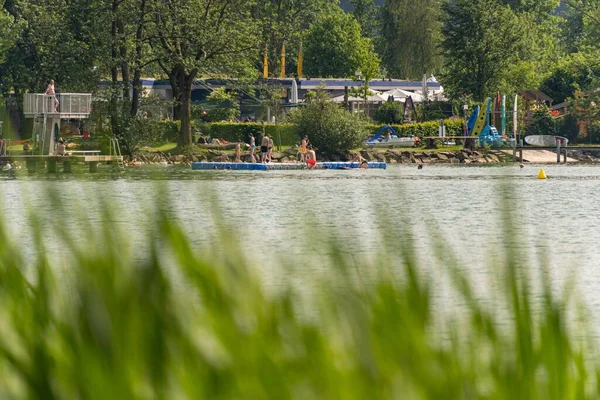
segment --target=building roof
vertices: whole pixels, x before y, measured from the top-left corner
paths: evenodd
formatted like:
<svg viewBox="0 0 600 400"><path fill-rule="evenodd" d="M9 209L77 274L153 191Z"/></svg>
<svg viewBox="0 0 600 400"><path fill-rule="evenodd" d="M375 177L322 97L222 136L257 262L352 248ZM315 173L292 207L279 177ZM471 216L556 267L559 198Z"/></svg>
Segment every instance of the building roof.
<svg viewBox="0 0 600 400"><path fill-rule="evenodd" d="M537 90L521 90L517 93L526 99L526 100L530 100L543 101L551 103L554 102L552 98L541 91Z"/></svg>
<svg viewBox="0 0 600 400"><path fill-rule="evenodd" d="M328 90L342 90L346 87L355 87L363 85L363 81L359 80L355 81L350 79L316 78L307 79L303 78L296 80L299 90L312 90L317 89L320 85L324 87ZM422 81L388 80L380 80L370 80L369 85L373 90L382 91L386 91L398 88L405 90L418 90L422 89ZM214 79L205 79L195 81L193 85L193 90L200 89L225 87L229 85L232 80ZM170 82L167 80L143 79L142 84L145 88L162 89L166 89L170 88ZM276 78L264 80L267 85L280 86L284 88L291 88L294 78ZM439 82L427 82L427 87L436 90L440 90L441 86ZM106 86L109 82L102 82Z"/></svg>

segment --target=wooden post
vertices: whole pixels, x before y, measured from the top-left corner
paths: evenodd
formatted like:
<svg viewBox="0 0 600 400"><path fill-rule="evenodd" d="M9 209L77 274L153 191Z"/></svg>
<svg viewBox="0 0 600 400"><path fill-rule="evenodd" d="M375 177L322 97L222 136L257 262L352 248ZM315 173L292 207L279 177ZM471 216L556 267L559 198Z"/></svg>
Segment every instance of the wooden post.
<svg viewBox="0 0 600 400"><path fill-rule="evenodd" d="M37 160L34 158L28 158L26 162L26 167L29 173L33 173L37 172Z"/></svg>
<svg viewBox="0 0 600 400"><path fill-rule="evenodd" d="M89 162L89 172L92 173L96 173L98 170L98 162L96 161L91 161L93 162Z"/></svg>
<svg viewBox="0 0 600 400"><path fill-rule="evenodd" d="M513 142L513 162L516 162L517 161L516 150L516 142Z"/></svg>
<svg viewBox="0 0 600 400"><path fill-rule="evenodd" d="M72 171L72 169L71 160L69 160L65 159L64 161L63 159L63 172L66 173L71 173Z"/></svg>
<svg viewBox="0 0 600 400"><path fill-rule="evenodd" d="M565 146L564 151L564 164L567 164L567 149Z"/></svg>
<svg viewBox="0 0 600 400"><path fill-rule="evenodd" d="M520 148L520 163L523 163L523 150L524 149Z"/></svg>
<svg viewBox="0 0 600 400"><path fill-rule="evenodd" d="M559 140L556 140L557 148L556 147L557 160L557 164L560 164L561 146L561 144Z"/></svg>
<svg viewBox="0 0 600 400"><path fill-rule="evenodd" d="M48 158L47 163L47 172L50 173L56 173L57 171L57 162L56 158L50 157L52 158Z"/></svg>

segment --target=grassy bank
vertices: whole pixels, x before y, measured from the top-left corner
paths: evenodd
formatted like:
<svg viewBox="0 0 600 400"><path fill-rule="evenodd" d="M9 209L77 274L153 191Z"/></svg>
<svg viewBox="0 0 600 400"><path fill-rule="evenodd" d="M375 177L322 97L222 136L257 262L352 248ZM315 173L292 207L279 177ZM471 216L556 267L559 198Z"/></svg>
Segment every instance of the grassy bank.
<svg viewBox="0 0 600 400"><path fill-rule="evenodd" d="M43 229L34 217L30 222L35 239L26 246L37 251L26 263L25 250L0 222L0 398L130 399L166 398L259 399L264 398L339 399L394 398L419 399L554 399L597 398L599 367L593 363L595 351L582 338L587 332L567 327L567 313L575 310L572 303L554 294L544 269L540 269L541 287L535 294L530 289L531 266L522 266L511 242L515 236L510 225L505 227L503 259L490 260L490 271L501 283L497 296L501 311L476 299L474 285L441 240L433 250L437 255L436 274L446 274L464 307L458 315L450 309L433 309L435 291L429 277L417 263L408 230L401 242L381 243L380 257L371 264L357 263L345 248L334 242L321 242L331 257L320 262L330 268L331 279L312 283L316 287L308 299L285 282L277 295L268 295L252 269L252 256L237 246L234 232L223 231L215 247L228 249L218 254L193 250L190 240L164 209L147 210L151 220L146 233L147 252L129 247L128 236L109 223L116 217L107 204L102 221L89 226L85 240L57 224ZM64 265L50 264L45 257L43 237L62 249ZM377 271L378 280L363 279L360 271ZM303 267L283 264L281 268Z"/></svg>

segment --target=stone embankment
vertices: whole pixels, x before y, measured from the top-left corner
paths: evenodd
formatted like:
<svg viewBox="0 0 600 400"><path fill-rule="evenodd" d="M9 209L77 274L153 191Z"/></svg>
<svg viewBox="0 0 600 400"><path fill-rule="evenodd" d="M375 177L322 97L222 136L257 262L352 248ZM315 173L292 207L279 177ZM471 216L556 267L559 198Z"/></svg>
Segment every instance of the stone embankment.
<svg viewBox="0 0 600 400"><path fill-rule="evenodd" d="M426 151L420 152L405 150L389 149L387 150L363 150L358 153L368 161L386 162L390 164L416 164L420 163L427 164L443 163L464 164L484 164L508 161L508 159L501 154L489 152L485 154L482 152L465 149L458 151ZM133 163L144 164L188 164L194 161L203 162L232 162L235 156L230 153L220 150L209 150L192 156L157 153L143 153L137 156ZM272 152L273 162L296 162L298 150L293 147L283 152ZM318 156L319 161L345 161L352 160L355 152L348 152L335 155L326 159ZM245 152L241 158L242 162L250 162L250 155ZM257 160L258 155L254 155Z"/></svg>
<svg viewBox="0 0 600 400"><path fill-rule="evenodd" d="M600 150L571 150L567 152L567 156L577 160L584 163L589 162L589 163L600 162Z"/></svg>

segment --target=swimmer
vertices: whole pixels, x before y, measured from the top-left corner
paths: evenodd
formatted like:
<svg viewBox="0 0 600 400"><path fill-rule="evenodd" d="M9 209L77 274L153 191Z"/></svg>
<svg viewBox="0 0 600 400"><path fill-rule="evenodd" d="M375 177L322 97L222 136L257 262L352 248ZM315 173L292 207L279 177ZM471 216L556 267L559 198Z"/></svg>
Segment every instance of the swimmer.
<svg viewBox="0 0 600 400"><path fill-rule="evenodd" d="M364 161L362 161L359 166L360 169L367 169L369 168L368 163L366 160Z"/></svg>
<svg viewBox="0 0 600 400"><path fill-rule="evenodd" d="M266 163L267 161L267 156L269 144L269 135L264 135L261 141L260 154L261 152L260 161L262 163Z"/></svg>
<svg viewBox="0 0 600 400"><path fill-rule="evenodd" d="M421 170L422 168L423 170L423 164L418 164L417 169Z"/></svg>
<svg viewBox="0 0 600 400"><path fill-rule="evenodd" d="M251 163L255 163L256 162L254 154L256 146L255 139L255 138L251 132L249 135L249 140L250 142L249 147L250 161Z"/></svg>
<svg viewBox="0 0 600 400"><path fill-rule="evenodd" d="M523 166L525 165L521 164L519 165L520 169L523 169L525 167Z"/></svg>
<svg viewBox="0 0 600 400"><path fill-rule="evenodd" d="M316 154L311 145L310 148L307 152L306 155L306 162L309 168L313 169L316 165Z"/></svg>

